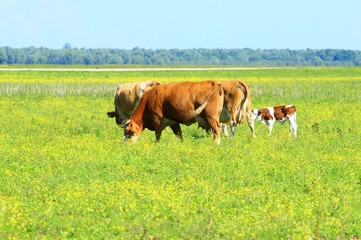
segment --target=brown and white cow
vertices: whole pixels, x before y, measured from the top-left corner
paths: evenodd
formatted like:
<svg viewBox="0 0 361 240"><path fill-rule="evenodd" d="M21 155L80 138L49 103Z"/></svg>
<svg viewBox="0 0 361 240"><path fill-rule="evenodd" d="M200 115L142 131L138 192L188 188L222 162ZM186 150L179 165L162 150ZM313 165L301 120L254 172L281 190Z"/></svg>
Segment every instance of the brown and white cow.
<svg viewBox="0 0 361 240"><path fill-rule="evenodd" d="M231 135L233 136L235 132L237 125L244 122L245 119L247 119L248 124L253 136L255 136L254 124L254 120L252 117L251 94L251 91L248 85L242 81L238 80L228 81L220 83L224 93L224 103L222 111L220 118L220 122L222 123L222 129L225 135L228 136L227 125L230 125L231 129Z"/></svg>
<svg viewBox="0 0 361 240"><path fill-rule="evenodd" d="M115 111L106 113L111 118L115 118L116 124L122 127L123 122L129 119L138 105L140 100L142 96L147 90L151 89L157 85L160 85L160 83L156 81L151 80L144 82L140 82L121 84L118 86L114 95L114 101Z"/></svg>
<svg viewBox="0 0 361 240"><path fill-rule="evenodd" d="M261 120L263 124L267 125L268 127L269 135L271 135L273 126L276 121L280 121L283 125L287 120L290 124L289 128L291 137L292 135L296 137L297 133L296 108L294 105L287 105L283 106L277 106L260 109L258 109L252 110L253 118L256 120Z"/></svg>
<svg viewBox="0 0 361 240"><path fill-rule="evenodd" d="M220 125L219 118L223 104L223 91L216 81L209 80L202 82L181 82L155 86L154 88L144 93L138 106L129 120L124 125L124 140L131 139L129 140L136 141L142 131L146 128L155 132L156 140L159 141L163 130L168 126L172 129L173 133L181 139L183 139L180 124L190 125L198 121L199 126L207 130L211 129L213 131L217 144L220 144Z"/></svg>

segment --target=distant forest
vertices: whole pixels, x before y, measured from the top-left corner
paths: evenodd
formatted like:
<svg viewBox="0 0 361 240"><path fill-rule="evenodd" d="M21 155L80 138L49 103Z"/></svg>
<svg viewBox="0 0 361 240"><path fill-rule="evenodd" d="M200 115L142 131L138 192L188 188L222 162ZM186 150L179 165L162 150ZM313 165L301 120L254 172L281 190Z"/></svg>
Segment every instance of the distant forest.
<svg viewBox="0 0 361 240"><path fill-rule="evenodd" d="M103 48L94 49L78 48L72 48L68 42L62 49L51 49L42 47L38 48L34 47L20 48L0 47L0 64L51 64L70 65L74 64L97 65L105 64L132 65L136 64L145 65L231 65L254 66L361 66L361 51L355 50L329 49L318 50L314 49L299 50L279 49L250 49L248 48L238 49L155 49L157 50L145 49L136 47L130 50Z"/></svg>

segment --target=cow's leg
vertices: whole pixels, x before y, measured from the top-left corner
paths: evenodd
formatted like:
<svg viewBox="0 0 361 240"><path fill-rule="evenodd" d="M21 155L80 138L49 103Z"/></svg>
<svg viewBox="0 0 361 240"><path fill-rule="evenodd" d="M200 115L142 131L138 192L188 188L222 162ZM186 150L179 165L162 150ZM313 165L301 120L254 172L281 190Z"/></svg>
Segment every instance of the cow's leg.
<svg viewBox="0 0 361 240"><path fill-rule="evenodd" d="M210 126L212 130L214 135L214 139L215 139L217 144L219 145L220 143L220 135L221 125L219 121L217 119L207 118L206 120L209 125Z"/></svg>
<svg viewBox="0 0 361 240"><path fill-rule="evenodd" d="M162 133L162 132L166 127L167 126L158 126L155 130L156 140L158 143L161 137ZM174 132L174 131L172 128L173 132Z"/></svg>
<svg viewBox="0 0 361 240"><path fill-rule="evenodd" d="M234 134L236 130L236 122L231 122L230 126L231 130L231 136L234 136Z"/></svg>
<svg viewBox="0 0 361 240"><path fill-rule="evenodd" d="M240 106L237 106L233 104L233 105L227 107L230 109L230 120L231 136L234 136L236 129L237 123L242 122L242 118L240 117L242 114L242 109L241 111Z"/></svg>
<svg viewBox="0 0 361 240"><path fill-rule="evenodd" d="M256 136L255 132L254 123L254 119L253 119L251 114L247 113L246 117L247 116L248 125L251 131L252 135L252 137L255 137Z"/></svg>
<svg viewBox="0 0 361 240"><path fill-rule="evenodd" d="M176 123L170 126L170 127L175 135L181 139L182 142L183 140L183 138L181 128L179 123Z"/></svg>
<svg viewBox="0 0 361 240"><path fill-rule="evenodd" d="M159 142L161 137L162 131L156 130L155 133L157 143L158 142Z"/></svg>
<svg viewBox="0 0 361 240"><path fill-rule="evenodd" d="M227 129L227 125L223 123L221 124L222 130L225 136L229 136L228 130Z"/></svg>
<svg viewBox="0 0 361 240"><path fill-rule="evenodd" d="M153 117L153 124L155 132L156 140L158 142L159 142L162 134L162 131L167 127L163 124L163 119L161 115L157 114Z"/></svg>

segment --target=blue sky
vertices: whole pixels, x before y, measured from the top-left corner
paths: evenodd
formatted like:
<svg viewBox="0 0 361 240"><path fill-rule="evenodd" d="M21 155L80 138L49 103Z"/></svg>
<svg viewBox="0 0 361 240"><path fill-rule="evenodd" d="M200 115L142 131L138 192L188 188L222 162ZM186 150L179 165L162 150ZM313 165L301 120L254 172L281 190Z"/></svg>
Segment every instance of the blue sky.
<svg viewBox="0 0 361 240"><path fill-rule="evenodd" d="M361 50L361 0L213 0L105 0L101 1L81 0L0 0L0 46L8 46L13 48L34 46L58 49L63 47L65 43L70 43L72 47L131 49L135 47L150 49L157 49L220 48L287 49L323 49L327 48Z"/></svg>

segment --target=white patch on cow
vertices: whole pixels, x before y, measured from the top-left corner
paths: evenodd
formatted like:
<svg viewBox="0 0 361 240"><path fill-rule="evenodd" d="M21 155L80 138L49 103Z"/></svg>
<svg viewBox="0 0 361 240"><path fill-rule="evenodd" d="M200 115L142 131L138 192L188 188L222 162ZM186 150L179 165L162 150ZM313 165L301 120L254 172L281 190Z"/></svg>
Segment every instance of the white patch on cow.
<svg viewBox="0 0 361 240"><path fill-rule="evenodd" d="M216 140L216 144L219 145L220 145L220 138L218 137L214 140Z"/></svg>
<svg viewBox="0 0 361 240"><path fill-rule="evenodd" d="M293 107L293 105L286 105L285 108Z"/></svg>
<svg viewBox="0 0 361 240"><path fill-rule="evenodd" d="M234 135L236 128L236 124L235 126L234 124L230 126L231 130L231 136L235 136Z"/></svg>
<svg viewBox="0 0 361 240"><path fill-rule="evenodd" d="M138 139L139 135L134 135L129 138L126 136L123 137L123 142L129 141L134 142L136 142Z"/></svg>
<svg viewBox="0 0 361 240"><path fill-rule="evenodd" d="M227 127L227 125L223 123L221 125L223 133L224 133L224 135L228 137L229 135Z"/></svg>
<svg viewBox="0 0 361 240"><path fill-rule="evenodd" d="M139 135L134 136L136 135L132 136L130 140L132 141L130 142L136 142L138 139Z"/></svg>
<svg viewBox="0 0 361 240"><path fill-rule="evenodd" d="M273 107L269 107L267 108L270 114L275 121L274 111L274 108Z"/></svg>
<svg viewBox="0 0 361 240"><path fill-rule="evenodd" d="M140 85L140 90L139 94L140 98L141 98L145 91L147 85L150 81L150 80L146 82L141 82Z"/></svg>
<svg viewBox="0 0 361 240"><path fill-rule="evenodd" d="M262 124L263 123L268 126L268 130L270 136L271 135L273 127L274 124L276 120L275 119L274 112L274 108L272 107L268 107L267 109L269 112L272 118L272 120L262 120Z"/></svg>
<svg viewBox="0 0 361 240"><path fill-rule="evenodd" d="M138 106L141 98L144 93L146 89L147 84L152 80L150 80L146 82L141 82L139 86L140 90L139 88L139 99L138 97L134 104L134 106ZM132 111L126 112L127 115L131 116L135 110L135 109L130 110Z"/></svg>

